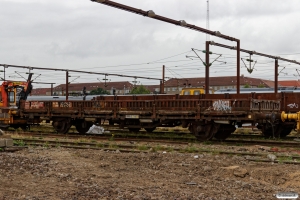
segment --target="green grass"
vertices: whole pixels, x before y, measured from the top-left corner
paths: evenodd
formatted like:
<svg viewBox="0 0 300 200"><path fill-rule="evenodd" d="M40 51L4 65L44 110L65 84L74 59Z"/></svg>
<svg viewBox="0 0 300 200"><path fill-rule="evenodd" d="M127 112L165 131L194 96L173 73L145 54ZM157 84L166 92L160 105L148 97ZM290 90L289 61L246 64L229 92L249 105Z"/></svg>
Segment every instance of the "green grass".
<svg viewBox="0 0 300 200"><path fill-rule="evenodd" d="M114 137L115 135L113 133L109 139L109 141L114 141Z"/></svg>
<svg viewBox="0 0 300 200"><path fill-rule="evenodd" d="M149 149L149 147L145 145L140 145L142 146L138 146L137 149L141 151L144 151Z"/></svg>
<svg viewBox="0 0 300 200"><path fill-rule="evenodd" d="M86 143L88 141L84 139L80 139L79 142L82 143Z"/></svg>
<svg viewBox="0 0 300 200"><path fill-rule="evenodd" d="M22 140L14 140L13 143L15 146L25 146L25 142Z"/></svg>
<svg viewBox="0 0 300 200"><path fill-rule="evenodd" d="M212 145L214 143L211 141L205 141L201 144L208 145Z"/></svg>
<svg viewBox="0 0 300 200"><path fill-rule="evenodd" d="M212 151L211 153L212 155L216 155L220 154L220 152L215 150L216 151Z"/></svg>
<svg viewBox="0 0 300 200"><path fill-rule="evenodd" d="M43 144L43 148L44 147L48 148L49 147L49 143L47 142Z"/></svg>
<svg viewBox="0 0 300 200"><path fill-rule="evenodd" d="M278 160L279 163L283 163L283 162L287 161L291 162L289 161L293 161L293 159L290 155L289 157L279 157Z"/></svg>
<svg viewBox="0 0 300 200"><path fill-rule="evenodd" d="M198 148L194 147L195 146L192 146L188 147L184 149L185 151L186 152L191 153L198 152Z"/></svg>
<svg viewBox="0 0 300 200"><path fill-rule="evenodd" d="M173 147L169 147L165 150L168 152L173 152L174 150L174 148Z"/></svg>
<svg viewBox="0 0 300 200"><path fill-rule="evenodd" d="M105 144L99 143L95 145L98 146L96 147L102 148L106 145L103 145Z"/></svg>
<svg viewBox="0 0 300 200"><path fill-rule="evenodd" d="M114 149L118 149L119 148L118 145L114 144L110 144L109 147L110 148Z"/></svg>
<svg viewBox="0 0 300 200"><path fill-rule="evenodd" d="M158 145L157 145L153 147L152 146L152 151L155 152L160 151L164 149L162 146Z"/></svg>
<svg viewBox="0 0 300 200"><path fill-rule="evenodd" d="M60 143L56 143L55 147L60 147L62 145Z"/></svg>
<svg viewBox="0 0 300 200"><path fill-rule="evenodd" d="M205 152L211 152L212 150L208 148L200 148L199 151L202 152L200 151Z"/></svg>

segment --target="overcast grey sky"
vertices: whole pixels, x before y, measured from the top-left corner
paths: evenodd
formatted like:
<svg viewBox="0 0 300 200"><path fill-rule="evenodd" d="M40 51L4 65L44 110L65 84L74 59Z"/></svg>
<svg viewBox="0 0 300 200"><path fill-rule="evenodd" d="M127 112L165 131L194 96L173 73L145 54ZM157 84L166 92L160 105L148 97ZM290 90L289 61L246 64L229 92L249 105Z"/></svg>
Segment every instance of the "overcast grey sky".
<svg viewBox="0 0 300 200"><path fill-rule="evenodd" d="M204 77L204 67L199 59L190 59L185 56L195 56L191 48L203 50L205 46L206 34L152 19L86 0L0 0L0 44L0 63L40 67L69 69L108 73L115 73L128 75L161 78L162 74L162 65L166 65L166 77L178 78L199 77ZM210 30L219 31L223 34L240 39L242 48L299 61L300 27L299 23L300 15L300 0L210 0ZM117 2L145 10L152 10L159 15L178 20L184 20L188 23L206 28L206 0L126 0L115 0ZM211 47L211 52L223 55L210 67L210 76L236 76L236 52L231 50L218 47ZM241 74L250 77L262 78L270 80L274 80L274 61L263 57L253 56L257 63L252 74L247 72L243 62L241 62ZM46 82L65 83L65 72L58 72L33 70L36 76L42 74L35 80ZM300 79L296 71L300 66L279 61L280 80ZM70 80L75 83L96 82L105 76L70 73ZM13 68L7 68L6 78L21 80L15 71L25 77L28 70ZM235 47L236 43L210 36L210 40ZM133 81L133 78L121 78L109 76L110 81ZM159 84L158 81L154 81L139 79L141 84ZM248 57L247 53L240 55L244 58ZM204 60L204 53L198 53ZM34 87L46 87L40 85ZM212 59L217 56L213 54Z"/></svg>

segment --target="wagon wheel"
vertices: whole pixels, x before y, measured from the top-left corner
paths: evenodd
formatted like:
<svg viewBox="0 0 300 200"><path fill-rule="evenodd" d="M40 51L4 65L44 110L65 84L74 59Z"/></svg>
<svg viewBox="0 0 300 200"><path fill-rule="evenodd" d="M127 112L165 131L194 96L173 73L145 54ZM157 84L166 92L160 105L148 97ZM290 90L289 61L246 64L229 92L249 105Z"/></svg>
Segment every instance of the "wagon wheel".
<svg viewBox="0 0 300 200"><path fill-rule="evenodd" d="M54 128L58 133L62 134L66 134L69 130L71 126L71 124L70 120L66 119L57 119L53 121L52 124Z"/></svg>
<svg viewBox="0 0 300 200"><path fill-rule="evenodd" d="M273 131L274 133L274 137L277 138L281 138L285 137L291 132L294 127L294 124L282 124L284 123L275 124L267 123L262 125L262 129L263 135L267 138L273 137Z"/></svg>
<svg viewBox="0 0 300 200"><path fill-rule="evenodd" d="M153 128L143 128L147 131L145 132L152 133L156 128L155 127Z"/></svg>
<svg viewBox="0 0 300 200"><path fill-rule="evenodd" d="M139 132L140 128L128 128L130 132L134 132L135 133Z"/></svg>
<svg viewBox="0 0 300 200"><path fill-rule="evenodd" d="M212 123L206 124L200 123L194 123L196 124L192 124L193 128L193 132L198 141L204 141L211 140L214 136L216 132L217 132L219 128L219 124Z"/></svg>
<svg viewBox="0 0 300 200"><path fill-rule="evenodd" d="M83 120L79 121L78 121L75 126L77 131L81 134L85 134L90 128L93 124L92 122L88 122Z"/></svg>
<svg viewBox="0 0 300 200"><path fill-rule="evenodd" d="M278 125L270 123L265 123L267 124L263 124L262 127L262 131L263 135L267 138L274 137L272 136L277 137L278 133Z"/></svg>
<svg viewBox="0 0 300 200"><path fill-rule="evenodd" d="M228 124L221 124L218 131L215 135L214 137L218 140L224 140L230 136L235 130L236 129L235 126Z"/></svg>

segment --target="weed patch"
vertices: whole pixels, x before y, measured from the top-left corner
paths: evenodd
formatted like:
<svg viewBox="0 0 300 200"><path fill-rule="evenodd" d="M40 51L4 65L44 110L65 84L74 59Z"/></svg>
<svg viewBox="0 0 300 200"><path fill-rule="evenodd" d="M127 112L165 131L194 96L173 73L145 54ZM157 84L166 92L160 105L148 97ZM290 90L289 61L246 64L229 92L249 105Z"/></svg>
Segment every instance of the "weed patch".
<svg viewBox="0 0 300 200"><path fill-rule="evenodd" d="M25 142L22 140L14 140L13 143L15 146L25 146Z"/></svg>
<svg viewBox="0 0 300 200"><path fill-rule="evenodd" d="M100 143L99 143L95 145L98 147L101 148L105 147L104 146L104 144Z"/></svg>
<svg viewBox="0 0 300 200"><path fill-rule="evenodd" d="M115 135L113 133L109 139L109 141L114 141L114 137Z"/></svg>
<svg viewBox="0 0 300 200"><path fill-rule="evenodd" d="M149 149L150 148L145 145L140 145L142 146L138 146L137 149L141 151L144 151Z"/></svg>
<svg viewBox="0 0 300 200"><path fill-rule="evenodd" d="M158 145L152 148L153 153L154 152L160 151L163 150L163 147L159 145Z"/></svg>
<svg viewBox="0 0 300 200"><path fill-rule="evenodd" d="M198 148L194 147L195 146L192 146L188 147L184 149L185 151L186 152L191 153L198 152Z"/></svg>

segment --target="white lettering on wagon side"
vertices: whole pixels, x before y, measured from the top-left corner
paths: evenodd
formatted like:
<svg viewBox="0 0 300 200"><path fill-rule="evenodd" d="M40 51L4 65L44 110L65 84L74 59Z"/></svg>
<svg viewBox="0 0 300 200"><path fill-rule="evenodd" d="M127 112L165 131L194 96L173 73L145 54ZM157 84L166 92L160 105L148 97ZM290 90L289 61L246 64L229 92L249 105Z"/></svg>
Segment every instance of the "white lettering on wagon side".
<svg viewBox="0 0 300 200"><path fill-rule="evenodd" d="M289 108L298 108L298 104L295 103L292 103L287 105Z"/></svg>
<svg viewBox="0 0 300 200"><path fill-rule="evenodd" d="M60 107L72 107L72 103L70 102L60 102Z"/></svg>
<svg viewBox="0 0 300 200"><path fill-rule="evenodd" d="M37 109L45 107L44 106L44 102L33 101L35 102L30 102L30 108L33 109Z"/></svg>
<svg viewBox="0 0 300 200"><path fill-rule="evenodd" d="M228 100L216 100L218 101L214 101L213 104L213 109L217 111L231 111L230 101Z"/></svg>

